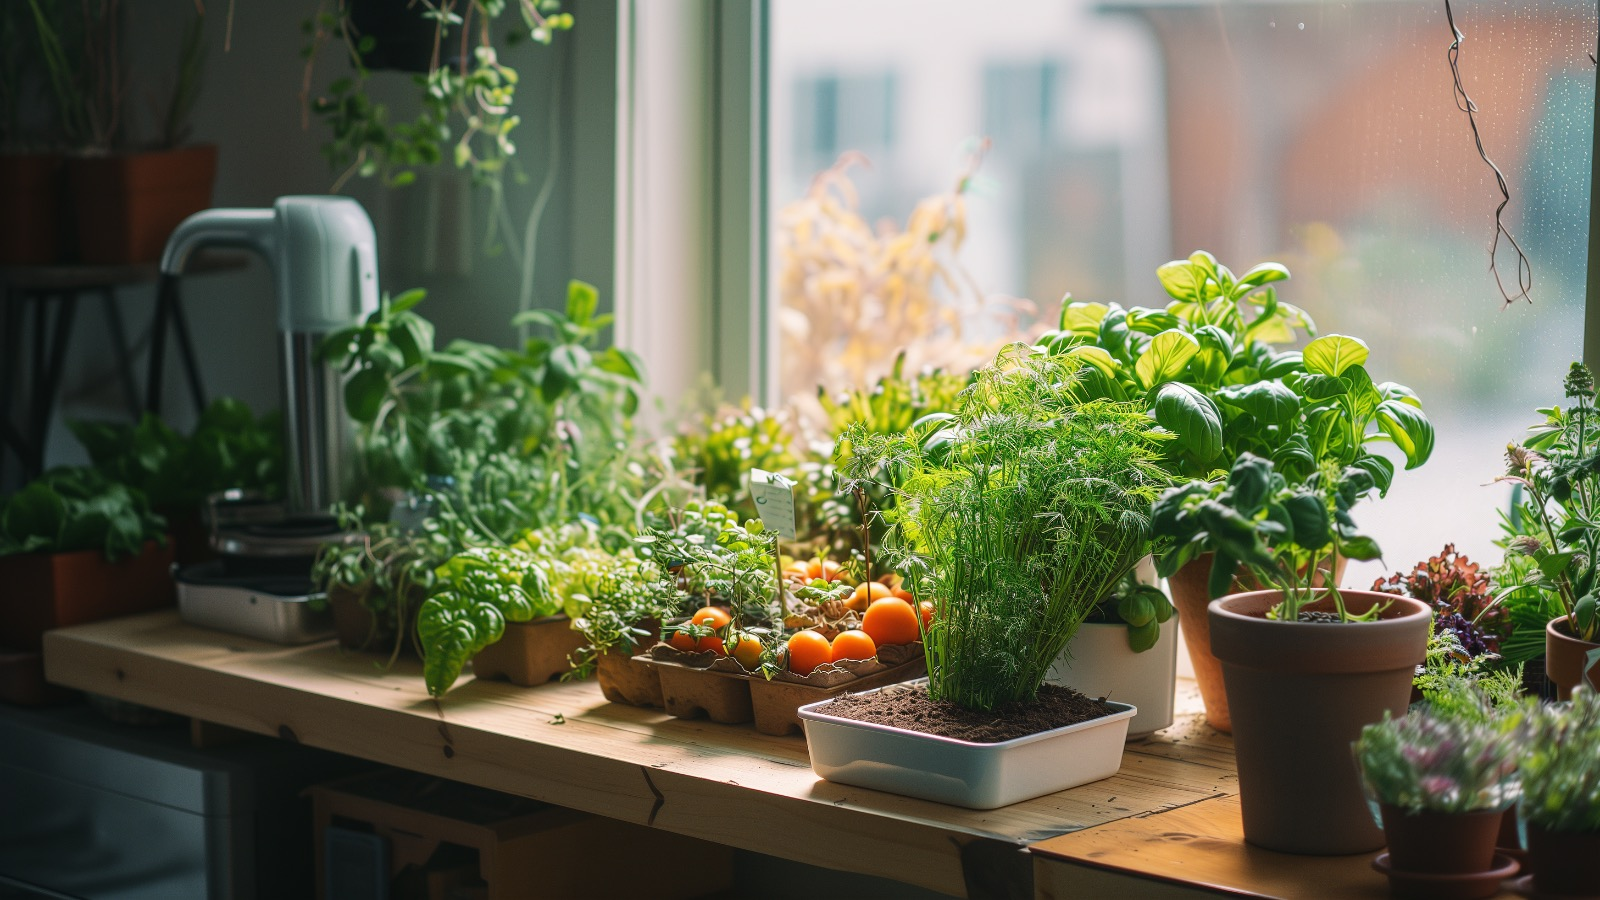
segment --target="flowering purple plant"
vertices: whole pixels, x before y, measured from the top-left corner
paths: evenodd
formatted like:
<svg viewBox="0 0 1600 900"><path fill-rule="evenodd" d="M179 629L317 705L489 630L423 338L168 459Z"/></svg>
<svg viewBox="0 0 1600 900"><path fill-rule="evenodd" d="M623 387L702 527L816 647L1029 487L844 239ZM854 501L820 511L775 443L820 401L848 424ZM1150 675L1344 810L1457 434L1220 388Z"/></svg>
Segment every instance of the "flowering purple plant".
<svg viewBox="0 0 1600 900"><path fill-rule="evenodd" d="M1353 746L1368 792L1376 802L1400 807L1409 811L1465 812L1508 808L1519 796L1516 751L1519 742L1510 738L1517 720L1505 715L1475 720L1449 715L1423 705L1408 715L1367 726Z"/></svg>

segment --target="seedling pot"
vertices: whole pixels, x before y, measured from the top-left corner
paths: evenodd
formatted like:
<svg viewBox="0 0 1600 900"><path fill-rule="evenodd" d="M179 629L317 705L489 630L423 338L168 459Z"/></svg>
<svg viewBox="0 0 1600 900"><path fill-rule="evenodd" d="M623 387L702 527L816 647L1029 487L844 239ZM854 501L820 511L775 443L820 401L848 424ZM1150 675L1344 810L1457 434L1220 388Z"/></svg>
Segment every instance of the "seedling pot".
<svg viewBox="0 0 1600 900"><path fill-rule="evenodd" d="M41 553L0 556L0 647L28 652L41 650L42 635L46 630L118 617L170 606L175 602L175 589L170 570L174 554L170 541L162 545L148 540L138 555L109 561L99 549L53 554Z"/></svg>
<svg viewBox="0 0 1600 900"><path fill-rule="evenodd" d="M1178 622L1175 615L1160 626L1160 636L1154 646L1139 654L1128 646L1128 627L1123 623L1084 623L1052 667L1046 681L1072 688L1087 696L1125 702L1137 708L1138 714L1129 722L1127 739L1131 741L1143 738L1173 723L1176 679Z"/></svg>
<svg viewBox="0 0 1600 900"><path fill-rule="evenodd" d="M1223 597L1209 605L1210 648L1222 665L1235 742L1245 837L1249 843L1276 851L1320 855L1337 855L1376 851L1386 842L1368 810L1350 747L1364 726L1382 720L1385 711L1400 717L1406 713L1415 666L1423 660L1432 612L1416 600L1362 591L1341 591L1347 609L1358 615L1380 603L1390 603L1379 621L1334 624L1272 621L1264 616L1283 597L1278 591L1260 591ZM1332 611L1331 599L1326 598L1306 609Z"/></svg>
<svg viewBox="0 0 1600 900"><path fill-rule="evenodd" d="M1101 718L998 743L981 744L828 715L826 701L801 707L798 713L804 724L813 770L826 780L976 809L993 809L1112 776L1119 770L1129 722L1138 712L1129 704L1110 702L1117 712ZM908 684L910 689L926 685L925 678ZM878 690L909 688L892 686Z"/></svg>
<svg viewBox="0 0 1600 900"><path fill-rule="evenodd" d="M1546 628L1546 651L1545 670L1548 678L1555 686L1557 699L1563 701L1570 700L1574 689L1586 679L1591 688L1600 687L1600 662L1593 666L1588 665L1587 654L1600 646L1574 637L1569 631L1567 619L1564 615L1550 621Z"/></svg>
<svg viewBox="0 0 1600 900"><path fill-rule="evenodd" d="M750 679L754 726L758 732L771 735L785 735L804 730L799 711L803 707L823 702L846 692L857 692L903 682L924 675L927 667L919 643L907 646L916 648L916 654L899 663L830 683L831 679L817 679L818 684L807 683L810 679L778 677L770 680L754 675Z"/></svg>
<svg viewBox="0 0 1600 900"><path fill-rule="evenodd" d="M473 657L472 664L475 676L481 679L503 679L520 686L535 686L543 684L571 669L570 655L585 645L584 635L571 627L571 620L564 614L525 622L507 622L501 639L485 648Z"/></svg>
<svg viewBox="0 0 1600 900"><path fill-rule="evenodd" d="M722 724L739 724L752 721L754 717L749 678L732 660L723 659L737 671L667 661L640 655L634 659L655 668L659 675L664 708L670 716L689 719L703 717ZM655 650L671 649L659 644ZM715 656L707 650L705 657Z"/></svg>
<svg viewBox="0 0 1600 900"><path fill-rule="evenodd" d="M660 708L665 706L660 676L656 668L621 652L608 651L599 656L596 663L596 678L604 697L610 702L635 706Z"/></svg>

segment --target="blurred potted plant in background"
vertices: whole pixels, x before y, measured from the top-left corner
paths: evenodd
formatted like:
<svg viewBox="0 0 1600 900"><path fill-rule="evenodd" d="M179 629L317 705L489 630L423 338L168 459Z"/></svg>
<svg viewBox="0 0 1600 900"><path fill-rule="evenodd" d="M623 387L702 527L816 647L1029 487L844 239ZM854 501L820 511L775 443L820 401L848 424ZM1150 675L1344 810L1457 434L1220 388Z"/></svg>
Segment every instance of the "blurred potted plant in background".
<svg viewBox="0 0 1600 900"><path fill-rule="evenodd" d="M1579 683L1600 684L1600 585L1596 581L1600 556L1600 479L1600 421L1595 421L1595 385L1588 367L1574 362L1564 380L1564 390L1572 405L1565 410L1558 406L1540 409L1546 420L1530 429L1525 442L1507 446L1507 472L1497 480L1519 485L1526 493L1508 519L1507 570L1521 578L1506 595L1514 622L1527 622L1526 610L1532 610L1535 619L1546 614L1546 670L1560 700L1568 698Z"/></svg>
<svg viewBox="0 0 1600 900"><path fill-rule="evenodd" d="M1574 687L1570 702L1540 705L1530 700L1528 711L1528 734L1521 769L1523 791L1519 809L1526 828L1529 867L1533 873L1533 887L1539 897L1591 897L1600 895L1600 786L1600 761L1594 749L1600 746L1600 697L1588 683Z"/></svg>
<svg viewBox="0 0 1600 900"><path fill-rule="evenodd" d="M1505 812L1517 802L1520 792L1517 770L1520 739L1514 701L1495 704L1470 681L1460 679L1443 694L1406 715L1366 726L1353 746L1365 785L1378 811L1389 849L1374 865L1389 875L1397 895L1467 898L1493 896L1502 881L1516 873L1517 861L1494 852ZM1410 877L1420 875L1427 884L1418 892Z"/></svg>
<svg viewBox="0 0 1600 900"><path fill-rule="evenodd" d="M175 596L170 571L173 552L165 537L165 521L150 509L142 493L87 467L54 469L43 474L0 503L0 584L4 585L6 612L0 616L0 647L38 652L44 630L144 611L172 604Z"/></svg>
<svg viewBox="0 0 1600 900"><path fill-rule="evenodd" d="M64 255L61 207L64 194L63 157L48 142L44 112L38 101L42 95L44 62L39 54L33 10L28 3L11 2L0 5L0 265L50 265L61 261Z"/></svg>
<svg viewBox="0 0 1600 900"><path fill-rule="evenodd" d="M205 44L203 7L198 7L179 31L173 84L163 105L155 111L155 134L140 136L126 101L131 89L122 52L125 10L121 0L94 0L78 4L57 0L27 0L64 147L68 152L67 179L72 201L78 261L93 264L149 263L158 259L173 229L189 215L210 206L217 159L215 145L188 145L190 119L204 80Z"/></svg>
<svg viewBox="0 0 1600 900"><path fill-rule="evenodd" d="M1152 515L1154 537L1168 544L1159 566L1163 572L1205 550L1217 554L1208 589L1220 598L1209 606L1211 650L1222 665L1237 752L1245 837L1249 843L1285 852L1321 854L1357 853L1380 848L1384 840L1365 809L1356 772L1349 764L1348 748L1363 726L1406 711L1416 666L1423 661L1433 612L1419 600L1329 587L1321 574L1335 555L1363 561L1380 557L1377 543L1359 532L1349 510L1378 486L1367 468L1326 464L1301 483L1291 483L1270 461L1245 452L1222 484L1196 480L1171 490L1156 503ZM1268 590L1229 594L1240 563Z"/></svg>

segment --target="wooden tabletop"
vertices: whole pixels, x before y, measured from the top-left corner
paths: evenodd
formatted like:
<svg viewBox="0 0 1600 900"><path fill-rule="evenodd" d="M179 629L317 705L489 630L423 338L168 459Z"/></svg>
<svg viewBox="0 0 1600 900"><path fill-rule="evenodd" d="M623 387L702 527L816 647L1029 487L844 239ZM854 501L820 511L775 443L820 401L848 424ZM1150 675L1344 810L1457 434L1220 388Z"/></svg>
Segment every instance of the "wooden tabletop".
<svg viewBox="0 0 1600 900"><path fill-rule="evenodd" d="M1120 773L1110 779L997 810L976 811L820 781L810 768L803 738L762 736L749 727L673 719L658 711L607 703L593 683L555 683L531 689L465 678L441 702L428 698L415 661L384 671L371 655L341 651L331 643L287 648L186 625L170 610L54 631L44 637L46 676L55 683L405 768L815 865L882 876L956 895L997 896L1030 890L1033 864L1024 848L1054 837L1231 796L1237 786L1231 743L1190 716L1151 740L1129 745Z"/></svg>

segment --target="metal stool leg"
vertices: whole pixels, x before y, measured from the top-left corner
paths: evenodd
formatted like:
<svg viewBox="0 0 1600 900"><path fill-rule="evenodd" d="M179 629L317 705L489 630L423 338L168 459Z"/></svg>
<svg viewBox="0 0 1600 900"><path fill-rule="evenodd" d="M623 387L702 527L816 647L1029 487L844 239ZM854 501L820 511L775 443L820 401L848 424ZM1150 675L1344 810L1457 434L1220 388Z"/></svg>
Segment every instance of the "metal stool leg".
<svg viewBox="0 0 1600 900"><path fill-rule="evenodd" d="M198 366L176 282L174 281L171 288L171 306L170 313L175 329L180 357L185 373L196 414L203 413L206 408L206 398L200 378Z"/></svg>
<svg viewBox="0 0 1600 900"><path fill-rule="evenodd" d="M71 291L58 296L57 301L60 305L50 343L50 356L44 360L44 376L36 387L32 426L34 441L32 457L27 466L27 477L35 477L43 471L49 426L62 376L76 309L77 295ZM40 328L35 335L42 335L46 319L48 296L39 295L37 312Z"/></svg>
<svg viewBox="0 0 1600 900"><path fill-rule="evenodd" d="M151 333L151 341L146 388L145 411L159 416L161 406L165 345L170 306L173 301L176 289L175 284L168 290L165 281L158 292Z"/></svg>
<svg viewBox="0 0 1600 900"><path fill-rule="evenodd" d="M4 485L4 474L7 463L6 446L25 465L26 441L16 428L13 419L17 367L20 360L26 296L24 292L7 287L0 299L4 304L4 322L0 337L4 343L4 352L0 356L0 490Z"/></svg>
<svg viewBox="0 0 1600 900"><path fill-rule="evenodd" d="M133 372L126 332L113 287L107 286L99 290L102 303L108 322L117 364L119 377L126 402L133 420L137 422L141 415L141 408Z"/></svg>

